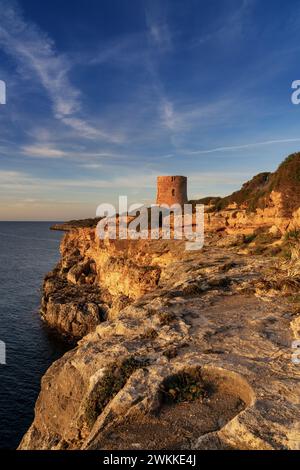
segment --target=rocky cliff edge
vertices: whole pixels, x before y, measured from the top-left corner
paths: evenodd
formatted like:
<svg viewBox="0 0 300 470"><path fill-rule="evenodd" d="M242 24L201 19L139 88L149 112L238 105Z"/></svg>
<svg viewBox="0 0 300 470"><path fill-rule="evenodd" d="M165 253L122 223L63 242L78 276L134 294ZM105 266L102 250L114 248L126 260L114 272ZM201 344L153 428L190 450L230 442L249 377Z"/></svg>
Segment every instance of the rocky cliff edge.
<svg viewBox="0 0 300 470"><path fill-rule="evenodd" d="M300 334L299 310L290 304L290 299L299 285L299 275L287 275L290 265L282 269L281 281L274 274L273 259L251 255L215 234L208 235L204 250L187 253L181 241L100 241L95 238L95 229L91 227L73 229L65 235L61 248L61 262L45 280L42 315L49 324L78 342L77 346L52 365L42 379L41 391L36 404L34 421L21 442L20 449L300 449L300 418L299 365L292 361L293 354L292 343Z"/></svg>

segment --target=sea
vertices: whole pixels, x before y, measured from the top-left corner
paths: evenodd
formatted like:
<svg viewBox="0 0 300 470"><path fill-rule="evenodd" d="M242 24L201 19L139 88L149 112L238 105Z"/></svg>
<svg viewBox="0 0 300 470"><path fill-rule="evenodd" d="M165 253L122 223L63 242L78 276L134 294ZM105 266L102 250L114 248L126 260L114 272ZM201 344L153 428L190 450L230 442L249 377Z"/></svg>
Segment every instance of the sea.
<svg viewBox="0 0 300 470"><path fill-rule="evenodd" d="M21 439L33 420L35 402L40 390L41 379L48 367L71 347L44 324L40 317L39 312L43 279L46 273L52 269L59 258L59 246L62 232L50 231L51 222L0 222L0 449L16 449Z"/></svg>

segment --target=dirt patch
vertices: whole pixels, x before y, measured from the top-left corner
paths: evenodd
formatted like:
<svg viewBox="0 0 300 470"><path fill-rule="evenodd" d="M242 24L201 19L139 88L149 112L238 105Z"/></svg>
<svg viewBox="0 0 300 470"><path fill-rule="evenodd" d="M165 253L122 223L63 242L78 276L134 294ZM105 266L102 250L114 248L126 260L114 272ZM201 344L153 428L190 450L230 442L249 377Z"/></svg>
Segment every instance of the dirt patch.
<svg viewBox="0 0 300 470"><path fill-rule="evenodd" d="M173 405L164 405L157 417L153 416L146 416L138 421L132 420L125 421L117 426L114 426L114 430L105 432L98 448L103 449L119 450L130 449L188 449L193 441L205 434L213 431L217 431L244 409L245 405L243 401L236 396L215 392L210 399L203 400L197 399L192 402L184 402Z"/></svg>
<svg viewBox="0 0 300 470"><path fill-rule="evenodd" d="M97 444L97 448L114 450L123 449L171 449L188 449L201 436L220 429L244 409L248 404L241 397L237 392L233 383L229 386L228 380L223 377L210 381L206 377L217 377L212 374L202 376L197 372L192 374L183 373L169 377L162 385L162 404L156 415L148 415L137 418L129 418L113 424L113 428L107 428L103 433Z"/></svg>

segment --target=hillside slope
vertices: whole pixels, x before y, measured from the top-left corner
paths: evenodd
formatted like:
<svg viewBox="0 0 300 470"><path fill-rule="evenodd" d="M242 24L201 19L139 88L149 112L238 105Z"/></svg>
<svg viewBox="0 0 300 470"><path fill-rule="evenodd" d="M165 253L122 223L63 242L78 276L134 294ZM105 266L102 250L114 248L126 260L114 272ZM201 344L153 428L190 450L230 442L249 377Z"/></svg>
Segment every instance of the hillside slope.
<svg viewBox="0 0 300 470"><path fill-rule="evenodd" d="M197 201L198 203L211 204L218 210L223 210L235 204L239 208L245 209L249 212L254 212L258 209L264 209L273 205L272 194L276 193L281 195L282 215L286 217L291 217L294 211L300 207L300 152L289 155L281 164L276 171L272 173L268 172L259 173L250 180L243 184L242 188L228 196L221 198L214 197L210 198L205 198Z"/></svg>

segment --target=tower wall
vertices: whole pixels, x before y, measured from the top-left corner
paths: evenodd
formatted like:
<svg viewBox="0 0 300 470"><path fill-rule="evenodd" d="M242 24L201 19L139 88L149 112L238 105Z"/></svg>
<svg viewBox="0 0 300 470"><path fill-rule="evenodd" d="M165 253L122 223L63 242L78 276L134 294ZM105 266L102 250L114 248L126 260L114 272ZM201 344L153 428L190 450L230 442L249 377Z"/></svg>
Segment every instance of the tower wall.
<svg viewBox="0 0 300 470"><path fill-rule="evenodd" d="M182 205L188 202L187 193L187 177L183 176L157 176L157 194L156 203L160 205L163 204L171 205L176 204L180 204Z"/></svg>

